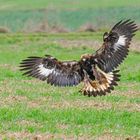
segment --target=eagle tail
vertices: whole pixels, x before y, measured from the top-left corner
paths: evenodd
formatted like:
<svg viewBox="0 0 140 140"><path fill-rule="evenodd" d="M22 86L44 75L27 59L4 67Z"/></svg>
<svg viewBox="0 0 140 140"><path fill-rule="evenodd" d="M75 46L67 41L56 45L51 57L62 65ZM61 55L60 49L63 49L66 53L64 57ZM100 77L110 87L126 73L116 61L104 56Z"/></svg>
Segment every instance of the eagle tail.
<svg viewBox="0 0 140 140"><path fill-rule="evenodd" d="M112 91L110 90L114 90L114 86L115 86L119 85L116 83L121 80L119 79L120 75L118 74L119 70L115 70L112 72L106 73L102 71L102 70L98 68L98 70L96 69L97 70L96 73L98 75L95 75L95 80L91 80L88 76L88 75L85 76L84 81L84 86L82 90L81 90L84 95L92 96L96 96L98 95L103 96L101 95L106 95L107 91L109 93Z"/></svg>

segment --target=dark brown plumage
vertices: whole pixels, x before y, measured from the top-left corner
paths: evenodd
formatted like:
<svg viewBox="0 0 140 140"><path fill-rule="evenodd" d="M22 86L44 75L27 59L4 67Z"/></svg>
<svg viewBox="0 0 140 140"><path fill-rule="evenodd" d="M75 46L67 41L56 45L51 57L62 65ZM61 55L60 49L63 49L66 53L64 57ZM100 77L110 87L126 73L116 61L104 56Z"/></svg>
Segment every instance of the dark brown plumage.
<svg viewBox="0 0 140 140"><path fill-rule="evenodd" d="M97 50L95 54L88 54L82 55L80 60L78 61L64 61L62 62L53 57L49 55L47 55L44 57L37 57L35 56L29 57L20 63L21 71L26 71L22 74L24 75L31 76L39 79L44 81L45 80L52 85L57 86L72 86L77 85L81 82L83 82L84 86L81 92L85 95L91 96L104 95L114 89L114 86L117 86L117 81L119 81L119 70L115 70L123 61L128 54L130 42L135 33L138 29L136 24L132 21L131 20L127 20L125 21L121 21L116 24L111 30L108 34L107 31L103 36L103 43L102 47L98 50Z"/></svg>

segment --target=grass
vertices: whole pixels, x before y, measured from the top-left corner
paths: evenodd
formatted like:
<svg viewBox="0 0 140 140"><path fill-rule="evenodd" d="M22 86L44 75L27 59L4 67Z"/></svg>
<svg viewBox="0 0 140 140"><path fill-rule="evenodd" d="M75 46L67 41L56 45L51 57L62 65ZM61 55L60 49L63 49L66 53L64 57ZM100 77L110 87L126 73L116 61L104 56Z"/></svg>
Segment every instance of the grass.
<svg viewBox="0 0 140 140"><path fill-rule="evenodd" d="M64 9L57 9L37 10L24 10L18 11L20 10L15 11L11 11L9 10L0 12L0 25L8 27L11 31L18 32L20 32L24 30L31 30L31 28L36 27L41 23L47 22L51 26L55 25L60 26L62 26L72 31L79 29L79 27L87 23L92 23L97 29L99 28L103 29L109 27L117 22L122 19L130 19L134 20L138 23L140 23L139 12L139 7L118 7L114 8L110 7L112 8L94 9L78 9L74 10Z"/></svg>
<svg viewBox="0 0 140 140"><path fill-rule="evenodd" d="M97 49L87 46L81 45L77 47L73 46L66 47L59 44L63 39L64 43L75 41L75 43L82 40L86 41L97 40L101 44L102 37L101 33L84 33L80 34L76 33L64 34L29 34L31 35L23 34L9 34L0 36L0 84L0 124L0 133L1 137L6 139L11 138L29 139L33 138L38 134L45 138L52 135L54 139L63 138L76 138L93 139L103 137L104 139L105 135L115 138L138 138L140 134L140 94L140 73L139 71L140 67L139 63L140 61L139 52L135 52L131 51L128 57L120 67L121 71L121 82L119 82L119 86L115 88L115 91L106 96L93 98L95 97L88 98L77 92L82 86L81 84L76 87L59 88L48 85L44 82L31 78L24 77L19 70L18 66L21 60L31 55L43 56L46 54L51 54L61 60L79 59L81 54L86 53L91 53ZM139 33L137 33L136 40L134 41L138 41Z"/></svg>
<svg viewBox="0 0 140 140"><path fill-rule="evenodd" d="M119 112L112 110L101 110L99 111L95 109L85 109L87 110L74 108L72 109L52 109L47 109L47 111L45 111L38 109L33 109L27 108L26 108L25 104L24 106L18 105L18 107L11 107L11 109L4 107L6 108L1 108L0 113L3 115L0 119L2 121L6 121L7 123L7 127L3 126L5 129L5 131L10 131L8 130L15 131L20 131L25 129L31 133L38 132L45 132L47 131L51 133L59 133L72 134L74 133L75 135L84 134L91 135L91 133L94 134L99 134L108 129L114 129L116 134L120 134L120 130L125 133L131 136L134 132L135 133L139 134L139 127L140 123L138 122L132 121L134 120L138 120L140 116L139 115L138 113L134 113L125 111ZM26 127L26 124L21 126L20 121L24 120L24 117L30 123ZM64 130L60 128L59 129L59 125L66 125L67 128ZM16 123L18 125L15 125L15 121ZM87 118L89 119L84 119ZM111 122L110 120L111 117ZM71 129L74 128L73 130Z"/></svg>
<svg viewBox="0 0 140 140"><path fill-rule="evenodd" d="M40 1L30 0L0 0L0 27L5 27L16 33L0 34L0 139L8 140L13 139L84 139L139 139L140 133L140 70L140 50L139 46L140 32L137 32L133 45L136 48L135 51L130 51L129 55L125 61L120 67L121 80L118 85L112 93L102 97L90 98L82 95L78 92L82 85L82 84L75 87L52 87L46 83L33 78L28 78L22 75L18 67L21 60L33 55L42 56L46 54L50 54L61 60L79 60L81 55L85 53L93 53L102 43L102 35L105 30L110 27L118 21L122 19L126 19L130 18L135 20L138 25L140 22L139 10L140 6L139 0L129 0L125 1L111 0L85 0L38 0ZM81 25L85 25L87 23L92 23L94 27L102 30L94 33L78 33L74 32L66 33L57 33L53 34L47 33L38 33L26 34L20 32L29 31L33 28L37 28L42 23L46 23L50 26L56 25L74 31L78 30Z"/></svg>
<svg viewBox="0 0 140 140"><path fill-rule="evenodd" d="M42 9L51 7L58 8L56 7L64 9L73 8L73 9L76 8L100 8L117 7L121 7L125 5L126 6L140 6L139 1L140 0L136 0L132 1L131 0L123 1L113 0L115 1L109 0L102 0L100 1L94 0L94 3L93 0L86 0L88 1L80 0L66 0L68 1L62 0L58 0L60 1L54 0L44 0L36 1L32 0L28 1L28 0L23 1L15 0L0 0L1 10L17 10L38 9ZM28 8L27 6L28 4Z"/></svg>
<svg viewBox="0 0 140 140"><path fill-rule="evenodd" d="M3 1L4 0L0 1L0 25L8 27L12 32L21 32L24 30L28 31L32 28L37 28L40 23L42 23L46 22L51 26L55 25L64 27L72 31L79 29L79 27L86 24L87 23L92 23L97 29L100 28L102 29L110 27L113 24L122 19L128 19L130 18L138 23L140 23L139 9L140 5L138 0L131 1L131 0L124 1L120 1L116 0L115 1L107 0L108 1L104 0L99 1L95 0L94 2L91 0L83 1L85 0L66 0L68 1L63 0L57 1L58 0L53 0L53 2L50 0L33 1L33 0L29 1L25 0L26 1L18 1L20 0L11 1L9 0Z"/></svg>

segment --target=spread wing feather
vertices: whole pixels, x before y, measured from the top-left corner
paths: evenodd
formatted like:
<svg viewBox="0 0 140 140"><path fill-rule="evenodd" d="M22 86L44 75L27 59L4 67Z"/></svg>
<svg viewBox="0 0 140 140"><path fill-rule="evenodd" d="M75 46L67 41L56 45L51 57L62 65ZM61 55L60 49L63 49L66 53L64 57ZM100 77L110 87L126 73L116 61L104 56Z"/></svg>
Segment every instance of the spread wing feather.
<svg viewBox="0 0 140 140"><path fill-rule="evenodd" d="M99 50L97 50L95 55L96 61L98 65L102 70L106 72L110 72L116 68L118 67L118 65L122 63L122 62L128 54L128 50L130 43L130 42L132 38L135 34L135 33L138 29L138 28L134 22L135 21L127 20L125 21L121 21L116 24L109 33L105 33L103 38L104 40L104 42L102 46Z"/></svg>
<svg viewBox="0 0 140 140"><path fill-rule="evenodd" d="M41 57L37 57L35 56L29 57L21 62L20 65L21 71L24 71L23 75L25 75L37 78L44 81L45 80L47 80L47 83L50 83L51 85L60 86L71 86L79 84L83 79L83 75L81 67L79 63L80 62L74 61L67 61L63 62L59 61L55 58L51 56L47 55L43 58Z"/></svg>

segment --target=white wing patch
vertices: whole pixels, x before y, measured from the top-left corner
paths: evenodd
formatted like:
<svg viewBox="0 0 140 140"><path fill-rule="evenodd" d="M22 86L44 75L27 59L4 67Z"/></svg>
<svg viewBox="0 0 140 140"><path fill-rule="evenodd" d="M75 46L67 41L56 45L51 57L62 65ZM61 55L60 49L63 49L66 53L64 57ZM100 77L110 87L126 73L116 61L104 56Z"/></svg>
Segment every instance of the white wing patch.
<svg viewBox="0 0 140 140"><path fill-rule="evenodd" d="M121 46L125 46L126 44L126 39L125 35L121 35L123 36L120 36L118 40L115 44L115 50L119 50L117 49L121 47Z"/></svg>
<svg viewBox="0 0 140 140"><path fill-rule="evenodd" d="M42 75L46 76L46 77L53 72L54 69L48 69L43 66L43 64L41 64L40 66L39 64L38 70L39 68L39 73Z"/></svg>

